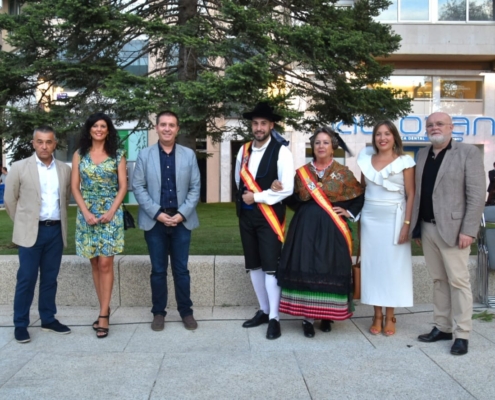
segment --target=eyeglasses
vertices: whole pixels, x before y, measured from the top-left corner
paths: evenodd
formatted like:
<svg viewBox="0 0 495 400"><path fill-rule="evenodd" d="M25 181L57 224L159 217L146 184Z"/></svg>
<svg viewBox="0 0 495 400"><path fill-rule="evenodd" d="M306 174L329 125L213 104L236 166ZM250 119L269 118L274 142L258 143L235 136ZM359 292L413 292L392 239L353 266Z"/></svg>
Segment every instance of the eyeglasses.
<svg viewBox="0 0 495 400"><path fill-rule="evenodd" d="M428 123L426 126L427 129L430 129L436 126L437 127L442 128L447 125L451 125L443 122L436 122L434 123Z"/></svg>

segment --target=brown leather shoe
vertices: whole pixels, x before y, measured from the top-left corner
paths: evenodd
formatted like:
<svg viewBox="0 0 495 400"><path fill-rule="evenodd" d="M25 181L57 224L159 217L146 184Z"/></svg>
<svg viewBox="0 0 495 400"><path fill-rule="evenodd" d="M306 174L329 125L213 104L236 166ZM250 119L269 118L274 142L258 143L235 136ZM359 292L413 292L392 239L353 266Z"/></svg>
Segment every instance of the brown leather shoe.
<svg viewBox="0 0 495 400"><path fill-rule="evenodd" d="M183 318L182 319L184 326L187 330L193 330L197 329L198 325L196 321L193 316L194 315L189 315Z"/></svg>
<svg viewBox="0 0 495 400"><path fill-rule="evenodd" d="M164 318L166 318L162 315L157 315L159 314L155 315L151 324L151 329L154 331L160 331L164 330Z"/></svg>

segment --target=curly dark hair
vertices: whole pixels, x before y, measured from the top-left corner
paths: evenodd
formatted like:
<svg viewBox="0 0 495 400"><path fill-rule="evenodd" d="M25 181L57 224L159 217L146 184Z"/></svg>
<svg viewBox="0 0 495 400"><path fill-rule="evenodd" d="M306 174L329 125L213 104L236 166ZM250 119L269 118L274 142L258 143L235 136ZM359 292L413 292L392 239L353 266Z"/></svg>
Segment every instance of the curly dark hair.
<svg viewBox="0 0 495 400"><path fill-rule="evenodd" d="M92 145L92 139L90 133L91 129L96 122L102 120L106 122L108 130L108 135L105 141L104 148L109 157L116 158L118 149L120 145L120 140L118 136L117 131L112 121L109 116L100 112L89 116L82 129L79 141L79 152L81 157L87 154Z"/></svg>

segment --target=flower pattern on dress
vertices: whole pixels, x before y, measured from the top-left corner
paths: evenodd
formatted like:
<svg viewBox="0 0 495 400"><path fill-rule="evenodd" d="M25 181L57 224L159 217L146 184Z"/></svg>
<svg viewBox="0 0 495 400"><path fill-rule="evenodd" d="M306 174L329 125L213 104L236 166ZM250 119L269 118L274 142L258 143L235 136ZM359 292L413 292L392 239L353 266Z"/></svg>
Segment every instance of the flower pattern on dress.
<svg viewBox="0 0 495 400"><path fill-rule="evenodd" d="M118 192L118 176L117 169L124 151L118 150L116 159L109 157L98 165L94 164L88 152L80 159L79 170L81 181L81 193L86 205L90 211L98 218L110 209ZM108 223L100 223L92 226L87 223L80 209L77 210L76 229L75 239L76 243L76 255L91 259L98 256L112 256L121 253L124 248L123 210L121 205L117 210L112 220Z"/></svg>

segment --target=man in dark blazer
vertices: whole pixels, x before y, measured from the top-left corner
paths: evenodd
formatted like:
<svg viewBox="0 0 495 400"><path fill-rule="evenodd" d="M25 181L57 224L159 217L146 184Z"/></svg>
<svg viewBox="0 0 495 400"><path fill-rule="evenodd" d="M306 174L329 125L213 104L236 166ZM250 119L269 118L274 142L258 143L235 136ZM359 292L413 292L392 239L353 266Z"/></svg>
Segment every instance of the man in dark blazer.
<svg viewBox="0 0 495 400"><path fill-rule="evenodd" d="M156 120L156 130L159 138L158 143L142 150L139 154L133 176L133 190L139 205L138 221L139 227L145 231L145 237L150 255L152 269L150 277L153 307L151 311L154 316L151 328L155 331L163 331L168 296L167 279L168 258L170 255L178 310L186 329L193 330L198 326L193 316L192 303L190 296L190 275L187 267L191 235L191 231L199 226L199 222L196 210L200 195L200 173L194 151L175 143L179 129L179 120L177 115L169 110L158 114Z"/></svg>
<svg viewBox="0 0 495 400"><path fill-rule="evenodd" d="M57 141L54 130L50 127L39 127L34 132L32 143L36 153L29 158L13 163L5 189L5 207L14 224L12 241L19 246L19 266L14 301L14 315L15 339L21 343L30 342L30 336L27 329L29 325L29 313L39 272L40 272L39 309L42 330L63 334L69 334L71 329L55 320L56 308L55 301L57 289L57 280L62 257L63 247L67 245L67 207L70 197L70 182L71 168L64 163L55 159L52 153L56 150Z"/></svg>
<svg viewBox="0 0 495 400"><path fill-rule="evenodd" d="M477 234L484 205L485 191L484 169L480 152L475 146L456 142L452 138L453 124L449 115L438 111L429 116L426 124L427 134L432 144L420 150L417 155L416 174L416 188L412 220L413 237L420 237L428 270L434 282L434 328L429 334L419 335L418 340L425 342L435 342L439 340L451 340L455 333L455 340L450 352L455 355L467 354L469 337L472 326L472 295L468 265L470 247Z"/></svg>

